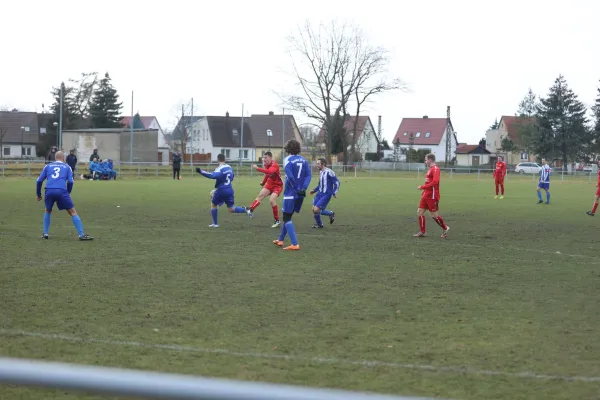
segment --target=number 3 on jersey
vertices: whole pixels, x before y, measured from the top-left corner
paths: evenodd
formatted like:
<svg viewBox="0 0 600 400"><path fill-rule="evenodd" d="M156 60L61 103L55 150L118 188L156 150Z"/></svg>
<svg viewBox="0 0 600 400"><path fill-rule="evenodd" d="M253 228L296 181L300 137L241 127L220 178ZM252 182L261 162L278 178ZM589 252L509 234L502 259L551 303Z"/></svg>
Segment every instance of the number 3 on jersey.
<svg viewBox="0 0 600 400"><path fill-rule="evenodd" d="M53 168L54 172L51 176L53 179L57 179L60 175L60 168L58 167Z"/></svg>

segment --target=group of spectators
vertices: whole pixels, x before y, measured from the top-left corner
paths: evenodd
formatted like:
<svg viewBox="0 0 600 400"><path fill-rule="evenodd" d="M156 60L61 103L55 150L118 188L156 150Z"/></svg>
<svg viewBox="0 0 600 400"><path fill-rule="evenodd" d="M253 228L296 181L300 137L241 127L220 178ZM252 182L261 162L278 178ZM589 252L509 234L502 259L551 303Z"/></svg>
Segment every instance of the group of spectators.
<svg viewBox="0 0 600 400"><path fill-rule="evenodd" d="M117 174L113 166L113 159L101 159L97 149L94 149L92 154L89 159L89 165L88 169L89 173L85 173L81 175L81 179L98 180L106 180L115 179L116 181ZM77 157L74 153L74 150L70 150L69 154L66 158L66 162L71 168L74 174L75 174L78 161ZM54 162L56 152L58 151L56 146L52 146L47 158L47 162Z"/></svg>

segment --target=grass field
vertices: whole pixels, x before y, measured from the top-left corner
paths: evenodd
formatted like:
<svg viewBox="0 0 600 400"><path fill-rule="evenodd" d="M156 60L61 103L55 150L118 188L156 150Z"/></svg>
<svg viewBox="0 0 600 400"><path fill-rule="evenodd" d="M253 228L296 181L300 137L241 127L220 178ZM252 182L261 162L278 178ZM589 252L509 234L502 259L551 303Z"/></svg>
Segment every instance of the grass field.
<svg viewBox="0 0 600 400"><path fill-rule="evenodd" d="M272 217L268 205L260 205L253 219L220 211L220 228L211 231L208 194L212 182L199 177L175 181L169 179L119 180L112 182L77 181L72 195L87 232L97 240L80 243L66 213L54 212L49 241L40 240L43 205L36 202L33 179L0 179L0 355L347 389L454 399L594 399L600 398L600 264L597 235L598 217L587 217L595 187L585 179L552 184L552 205L538 205L533 178L508 179L506 199L494 200L492 178L443 177L441 213L452 230L447 240L439 240L440 228L428 217L428 238L415 240L419 179L414 175L394 179L342 178L341 197L330 204L337 215L336 223L317 231L309 229L314 222L308 205L294 219L302 251L286 253L270 244L279 231L270 227ZM0 399L81 398L78 393L0 386ZM258 191L258 177L237 179L234 184L239 205L249 205Z"/></svg>

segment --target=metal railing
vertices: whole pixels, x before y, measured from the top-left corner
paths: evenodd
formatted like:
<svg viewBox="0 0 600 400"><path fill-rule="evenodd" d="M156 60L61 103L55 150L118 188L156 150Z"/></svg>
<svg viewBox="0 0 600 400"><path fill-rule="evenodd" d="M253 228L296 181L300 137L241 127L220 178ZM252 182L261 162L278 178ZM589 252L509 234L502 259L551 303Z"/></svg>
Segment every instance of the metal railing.
<svg viewBox="0 0 600 400"><path fill-rule="evenodd" d="M54 362L8 358L0 358L0 382L8 384L27 385L36 387L90 392L100 394L154 399L195 400L363 400L425 400L424 398L392 396L326 389L307 388L296 386L217 379L144 371L80 365Z"/></svg>
<svg viewBox="0 0 600 400"><path fill-rule="evenodd" d="M362 162L351 165L334 164L331 168L341 177L370 178L388 178L423 179L426 169L424 165L419 163L367 162ZM113 164L118 178L125 179L160 178L173 177L173 166L155 162L150 163L144 162L117 162ZM5 160L0 160L0 178L13 177L37 177L45 165L44 161L30 160ZM458 166L447 168L441 166L443 177L451 179L456 176L464 178L480 180L492 180L493 169L488 166ZM555 170L551 176L551 182L562 182L569 181L583 183L597 183L597 171L569 171ZM218 163L182 163L180 173L183 178L199 177L195 170L199 167L211 171L216 167ZM230 163L236 176L264 176L250 167L254 163ZM506 180L526 180L535 181L539 178L537 173L527 174L516 173L512 167L506 176ZM88 163L78 164L75 173L78 178L85 174L89 174ZM317 170L313 163L312 174L318 174Z"/></svg>

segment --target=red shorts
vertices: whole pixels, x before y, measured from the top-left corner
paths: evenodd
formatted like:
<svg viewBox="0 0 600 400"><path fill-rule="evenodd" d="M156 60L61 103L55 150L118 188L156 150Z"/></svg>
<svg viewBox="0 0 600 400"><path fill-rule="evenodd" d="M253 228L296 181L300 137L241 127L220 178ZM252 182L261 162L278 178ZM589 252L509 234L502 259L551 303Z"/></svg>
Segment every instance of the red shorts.
<svg viewBox="0 0 600 400"><path fill-rule="evenodd" d="M273 193L277 194L278 197L282 192L283 190L283 186L281 185L275 185L267 184L263 187L266 189L272 194Z"/></svg>
<svg viewBox="0 0 600 400"><path fill-rule="evenodd" d="M501 178L495 178L495 183L500 185L504 184L504 177L499 177Z"/></svg>
<svg viewBox="0 0 600 400"><path fill-rule="evenodd" d="M439 208L439 200L428 198L422 197L420 201L419 208L422 209L428 210L431 212L437 212Z"/></svg>
<svg viewBox="0 0 600 400"><path fill-rule="evenodd" d="M600 187L598 187L595 194L596 196L600 196Z"/></svg>

